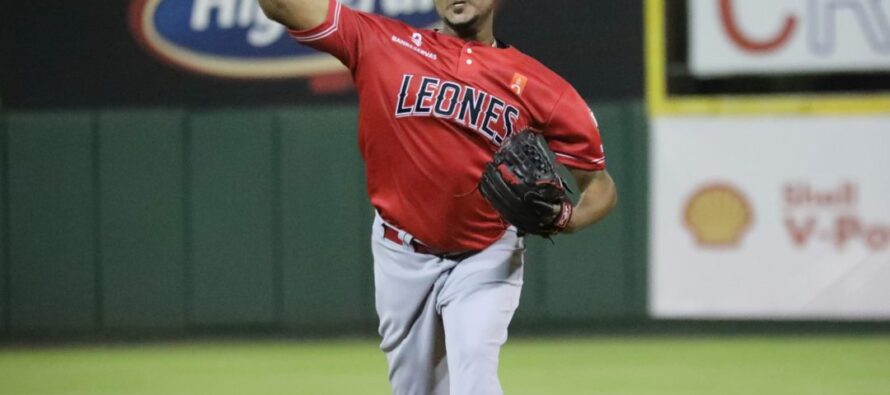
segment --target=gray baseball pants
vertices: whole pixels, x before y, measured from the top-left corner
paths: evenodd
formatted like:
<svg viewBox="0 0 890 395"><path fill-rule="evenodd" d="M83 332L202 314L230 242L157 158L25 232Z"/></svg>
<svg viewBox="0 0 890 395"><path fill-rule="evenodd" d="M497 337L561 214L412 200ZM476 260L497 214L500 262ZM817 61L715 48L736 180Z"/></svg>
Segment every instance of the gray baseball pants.
<svg viewBox="0 0 890 395"><path fill-rule="evenodd" d="M511 227L499 241L479 253L459 262L430 255L415 253L410 245L411 236L400 231L401 245L384 238L382 219L377 215L372 232L376 304L382 341L380 347L386 354L389 366L389 378L394 395L498 395L503 394L498 377L499 351L506 340L508 326L518 305L522 285L524 242Z"/></svg>

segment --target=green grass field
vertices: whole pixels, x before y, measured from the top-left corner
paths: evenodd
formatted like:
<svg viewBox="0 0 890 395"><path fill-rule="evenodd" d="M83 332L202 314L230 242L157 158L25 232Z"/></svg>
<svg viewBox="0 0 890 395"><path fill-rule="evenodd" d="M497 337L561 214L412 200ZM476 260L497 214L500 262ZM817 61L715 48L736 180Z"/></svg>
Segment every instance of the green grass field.
<svg viewBox="0 0 890 395"><path fill-rule="evenodd" d="M551 339L512 339L502 352L501 378L507 395L546 394L670 395L726 394L765 395L811 394L816 395L890 394L890 337L716 337L712 338L606 337ZM0 348L0 395L34 394L53 395L93 394L225 395L292 394L332 395L349 394L389 394L384 359L373 341L304 342L196 343L95 347L35 348Z"/></svg>

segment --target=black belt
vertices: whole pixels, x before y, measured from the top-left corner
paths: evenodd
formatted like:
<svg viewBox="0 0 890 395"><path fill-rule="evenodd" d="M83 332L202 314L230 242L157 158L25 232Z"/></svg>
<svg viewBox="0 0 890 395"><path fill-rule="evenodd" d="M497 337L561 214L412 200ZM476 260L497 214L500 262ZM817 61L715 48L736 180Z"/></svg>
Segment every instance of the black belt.
<svg viewBox="0 0 890 395"><path fill-rule="evenodd" d="M449 252L436 249L421 242L413 238L409 244L415 253L431 255L444 259L459 261L466 259L478 253L480 251ZM400 231L384 223L383 222L384 238L398 244L403 244L403 242L399 236Z"/></svg>

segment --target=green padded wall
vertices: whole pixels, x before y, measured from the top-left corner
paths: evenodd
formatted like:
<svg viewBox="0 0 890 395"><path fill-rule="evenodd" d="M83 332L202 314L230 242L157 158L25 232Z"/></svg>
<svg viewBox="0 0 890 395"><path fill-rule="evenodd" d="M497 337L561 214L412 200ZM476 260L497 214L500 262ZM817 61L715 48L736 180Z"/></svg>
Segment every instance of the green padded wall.
<svg viewBox="0 0 890 395"><path fill-rule="evenodd" d="M293 111L285 111L280 115L281 135L283 247L284 317L287 325L309 327L356 324L373 320L372 269L369 240L372 213L366 194L363 167L357 147L357 113L354 107Z"/></svg>
<svg viewBox="0 0 890 395"><path fill-rule="evenodd" d="M275 232L273 191L277 190L278 180L273 178L273 117L267 112L220 111L195 114L188 125L187 145L189 152L189 235L192 282L192 311L194 322L199 325L222 325L267 324L276 321L280 303L275 300L280 285L273 240Z"/></svg>
<svg viewBox="0 0 890 395"><path fill-rule="evenodd" d="M8 316L9 298L8 288L9 278L8 271L9 267L7 253L8 253L7 210L6 204L7 200L8 180L6 155L7 149L6 117L0 112L0 334L4 334L8 331L9 314Z"/></svg>
<svg viewBox="0 0 890 395"><path fill-rule="evenodd" d="M151 330L268 327L317 330L367 328L377 322L373 306L373 269L368 238L373 213L367 199L362 164L357 145L355 106L188 112L177 110L104 111L97 113L7 113L0 137L0 232L0 332L13 336L45 332ZM522 301L513 327L646 317L647 194L647 120L641 102L593 105L602 128L610 171L619 188L619 207L602 223L579 234L556 237L555 244L530 236Z"/></svg>
<svg viewBox="0 0 890 395"><path fill-rule="evenodd" d="M97 322L97 304L95 260L96 252L94 159L92 152L94 141L92 116L81 113L12 114L8 120L9 229L10 321L12 332L42 331L79 331L95 329Z"/></svg>
<svg viewBox="0 0 890 395"><path fill-rule="evenodd" d="M624 228L628 230L623 249L627 269L624 280L626 314L642 320L648 316L648 295L649 187L649 130L648 115L644 106L640 101L621 103L624 114L624 122L627 132L623 143L625 147L619 162L621 180L624 190Z"/></svg>
<svg viewBox="0 0 890 395"><path fill-rule="evenodd" d="M182 327L186 321L185 284L183 164L182 133L185 114L173 111L102 112L99 119L100 194L101 264L103 323L105 328L129 328Z"/></svg>

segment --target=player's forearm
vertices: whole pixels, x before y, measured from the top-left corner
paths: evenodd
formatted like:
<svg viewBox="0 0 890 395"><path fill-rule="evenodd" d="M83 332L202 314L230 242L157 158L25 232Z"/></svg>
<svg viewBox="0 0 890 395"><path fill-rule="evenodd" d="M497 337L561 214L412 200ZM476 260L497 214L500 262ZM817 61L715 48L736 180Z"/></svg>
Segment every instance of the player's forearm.
<svg viewBox="0 0 890 395"><path fill-rule="evenodd" d="M566 233L573 233L591 225L603 219L615 206L617 202L617 193L615 185L612 179L606 171L592 172L573 170L572 173L582 189L582 193L577 204L574 208L573 213L568 225L564 231Z"/></svg>
<svg viewBox="0 0 890 395"><path fill-rule="evenodd" d="M300 30L311 29L323 23L327 15L329 4L329 0L259 0L259 4L265 15L270 19L280 23L291 29Z"/></svg>

